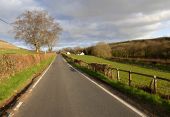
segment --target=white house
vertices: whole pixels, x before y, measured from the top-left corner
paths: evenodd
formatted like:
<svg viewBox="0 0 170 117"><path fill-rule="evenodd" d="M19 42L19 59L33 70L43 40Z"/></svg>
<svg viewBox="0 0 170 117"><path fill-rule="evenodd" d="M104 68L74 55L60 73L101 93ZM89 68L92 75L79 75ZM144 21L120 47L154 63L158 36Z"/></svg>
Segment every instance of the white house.
<svg viewBox="0 0 170 117"><path fill-rule="evenodd" d="M70 55L70 52L65 53L68 55Z"/></svg>
<svg viewBox="0 0 170 117"><path fill-rule="evenodd" d="M80 55L85 55L82 51Z"/></svg>

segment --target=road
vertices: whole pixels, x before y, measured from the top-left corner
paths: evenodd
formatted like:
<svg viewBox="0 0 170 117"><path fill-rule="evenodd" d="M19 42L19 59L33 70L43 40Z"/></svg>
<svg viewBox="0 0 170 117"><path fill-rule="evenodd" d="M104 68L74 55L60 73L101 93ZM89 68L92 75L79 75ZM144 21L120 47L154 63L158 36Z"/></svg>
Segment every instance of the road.
<svg viewBox="0 0 170 117"><path fill-rule="evenodd" d="M43 77L41 80L33 90L28 98L23 103L19 109L15 112L14 116L17 117L139 117L139 115L123 104L111 96L93 83L91 82L82 75L69 66L67 64L60 55L59 55L53 63L47 72Z"/></svg>

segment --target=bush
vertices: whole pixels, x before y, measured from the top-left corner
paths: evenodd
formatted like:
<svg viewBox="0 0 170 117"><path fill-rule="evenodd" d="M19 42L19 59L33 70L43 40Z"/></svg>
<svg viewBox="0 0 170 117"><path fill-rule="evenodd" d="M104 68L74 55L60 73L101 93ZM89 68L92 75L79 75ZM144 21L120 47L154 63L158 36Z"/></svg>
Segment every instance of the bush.
<svg viewBox="0 0 170 117"><path fill-rule="evenodd" d="M108 44L101 42L96 45L97 46L92 47L91 53L92 55L104 58L111 58L112 56L112 52L111 48Z"/></svg>

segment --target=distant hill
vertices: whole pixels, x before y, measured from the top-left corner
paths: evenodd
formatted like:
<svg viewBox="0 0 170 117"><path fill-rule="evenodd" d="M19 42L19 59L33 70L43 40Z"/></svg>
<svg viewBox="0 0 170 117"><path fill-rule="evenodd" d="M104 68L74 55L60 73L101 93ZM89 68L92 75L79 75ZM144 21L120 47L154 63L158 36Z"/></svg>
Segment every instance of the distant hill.
<svg viewBox="0 0 170 117"><path fill-rule="evenodd" d="M9 43L2 40L0 40L0 55L5 54L34 54L34 51L26 49L21 48L13 45Z"/></svg>
<svg viewBox="0 0 170 117"><path fill-rule="evenodd" d="M170 59L170 37L162 37L158 38L150 39L132 40L121 42L109 43L110 46L112 50L112 57L127 58L136 58L153 59ZM90 55L92 54L91 52L93 45L92 47L84 48L85 55L86 54Z"/></svg>
<svg viewBox="0 0 170 117"><path fill-rule="evenodd" d="M9 43L2 40L0 40L0 49L19 49L19 47L17 47Z"/></svg>
<svg viewBox="0 0 170 117"><path fill-rule="evenodd" d="M159 38L150 39L138 40L134 40L122 42L115 43L111 43L109 44L112 49L112 53L114 57L121 57L130 58L128 57L137 58L170 58L170 37L161 37Z"/></svg>
<svg viewBox="0 0 170 117"><path fill-rule="evenodd" d="M127 46L132 44L141 43L139 44L147 43L151 43L149 44L156 42L164 42L162 43L166 42L164 43L168 42L169 44L170 40L170 37L158 37L160 38L146 39L132 40L121 42L110 43L108 44L112 47L118 46L122 46L127 45Z"/></svg>

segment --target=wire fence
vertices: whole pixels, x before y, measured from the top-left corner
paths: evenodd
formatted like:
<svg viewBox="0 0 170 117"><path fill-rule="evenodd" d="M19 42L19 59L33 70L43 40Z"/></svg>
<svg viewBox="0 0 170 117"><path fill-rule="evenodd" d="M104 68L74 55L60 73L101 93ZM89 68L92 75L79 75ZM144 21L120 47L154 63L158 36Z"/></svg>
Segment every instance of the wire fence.
<svg viewBox="0 0 170 117"><path fill-rule="evenodd" d="M79 65L79 66L87 68L94 71L99 72L103 74L108 78L111 80L115 80L127 85L141 89L145 91L153 94L157 94L161 96L161 97L166 99L170 99L170 79L159 77L155 75L151 75L140 73L135 72L126 70L124 70L112 67L111 66L107 64L89 63L84 62L84 61L72 58L70 56L64 55L63 55L67 60L69 62Z"/></svg>

